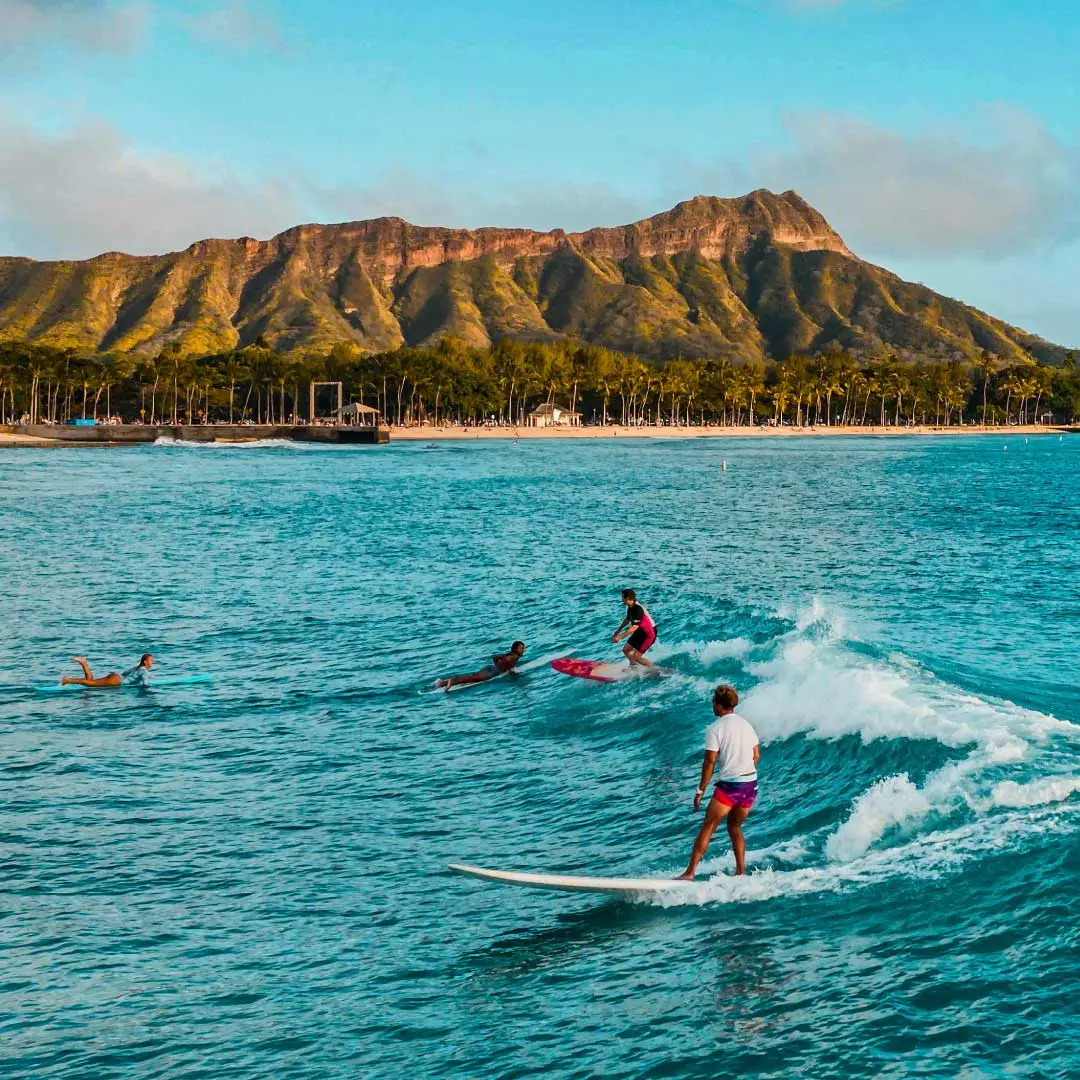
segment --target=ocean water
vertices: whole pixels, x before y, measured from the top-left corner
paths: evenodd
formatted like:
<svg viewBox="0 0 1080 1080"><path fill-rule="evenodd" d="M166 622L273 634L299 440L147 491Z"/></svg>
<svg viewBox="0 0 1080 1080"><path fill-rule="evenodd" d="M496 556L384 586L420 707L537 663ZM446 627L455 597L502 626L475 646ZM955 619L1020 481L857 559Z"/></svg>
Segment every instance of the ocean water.
<svg viewBox="0 0 1080 1080"><path fill-rule="evenodd" d="M674 1077L1070 1077L1080 1075L1080 437L536 442L371 448L157 446L117 450L17 451L0 457L0 1074L18 1078ZM700 820L690 811L712 685L733 681L762 739L761 797L746 826L751 874L736 880L722 833L708 854L700 887L680 903L629 903L492 886L447 873L446 863L620 875L678 873ZM663 682L603 686L557 676L546 663L560 654L612 659L621 587L635 587L660 624L656 654L677 673ZM144 691L34 693L83 654L101 671L129 666L151 649L163 675L209 674L214 682ZM521 676L449 695L431 691L435 676L474 669L517 636L528 642Z"/></svg>

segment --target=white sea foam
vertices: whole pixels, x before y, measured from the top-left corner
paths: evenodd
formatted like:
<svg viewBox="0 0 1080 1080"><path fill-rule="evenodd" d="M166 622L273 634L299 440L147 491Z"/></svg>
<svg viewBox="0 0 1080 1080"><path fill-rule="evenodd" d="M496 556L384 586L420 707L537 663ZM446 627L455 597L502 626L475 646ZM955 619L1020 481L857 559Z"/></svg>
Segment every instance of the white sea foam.
<svg viewBox="0 0 1080 1080"><path fill-rule="evenodd" d="M907 773L881 779L856 800L849 818L827 839L826 854L831 861L848 862L862 855L893 826L901 825L930 813L931 805L926 795L914 785Z"/></svg>
<svg viewBox="0 0 1080 1080"><path fill-rule="evenodd" d="M171 436L158 436L151 445L166 447L191 448L215 450L225 450L271 448L310 449L312 445L287 439L255 439L248 441L239 441L231 440L203 442L205 441L177 439Z"/></svg>
<svg viewBox="0 0 1080 1080"><path fill-rule="evenodd" d="M1003 781L995 785L989 797L989 804L995 807L1010 807L1017 808L1038 806L1064 801L1080 790L1080 776L1051 776L1024 783L1012 781Z"/></svg>
<svg viewBox="0 0 1080 1080"><path fill-rule="evenodd" d="M1009 703L987 700L940 682L919 667L868 659L833 640L815 640L796 632L777 641L773 657L749 662L748 670L762 681L745 695L742 710L766 741L786 738L801 733L827 739L859 734L866 743L879 739L932 739L952 748L975 744L999 761L1022 757L1028 740L1041 739L1054 733L1080 734L1080 727Z"/></svg>
<svg viewBox="0 0 1080 1080"><path fill-rule="evenodd" d="M651 658L664 660L679 656L690 656L706 668L714 666L724 660L740 658L747 655L754 647L753 642L743 636L730 639L710 640L706 641L694 640L670 643L658 642L649 653Z"/></svg>
<svg viewBox="0 0 1080 1080"><path fill-rule="evenodd" d="M677 894L658 894L647 902L666 907L724 902L752 902L861 887L895 877L936 878L955 871L985 855L1013 850L1039 837L1074 833L1080 816L1080 803L1065 803L1049 807L980 818L963 825L919 835L900 846L871 850L850 861L785 870L763 869L740 877L724 875L700 881L695 889Z"/></svg>
<svg viewBox="0 0 1080 1080"><path fill-rule="evenodd" d="M747 860L751 866L777 862L792 866L799 866L812 856L811 841L816 834L806 834L793 837L759 849L747 850ZM716 841L709 852L717 851L717 856L703 860L698 869L699 877L720 872L730 872L734 866L733 857L729 851L720 852L722 845Z"/></svg>

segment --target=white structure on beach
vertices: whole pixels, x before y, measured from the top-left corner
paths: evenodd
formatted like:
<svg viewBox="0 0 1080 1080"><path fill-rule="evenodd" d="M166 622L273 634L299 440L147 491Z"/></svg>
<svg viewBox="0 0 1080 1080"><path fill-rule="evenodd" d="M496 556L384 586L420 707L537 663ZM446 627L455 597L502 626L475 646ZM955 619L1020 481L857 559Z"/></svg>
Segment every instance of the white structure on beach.
<svg viewBox="0 0 1080 1080"><path fill-rule="evenodd" d="M363 426L376 426L380 415L379 410L364 404L353 402L341 409L342 421L347 424Z"/></svg>
<svg viewBox="0 0 1080 1080"><path fill-rule="evenodd" d="M582 414L562 408L551 403L543 403L531 412L527 419L528 426L539 428L551 426L580 426Z"/></svg>

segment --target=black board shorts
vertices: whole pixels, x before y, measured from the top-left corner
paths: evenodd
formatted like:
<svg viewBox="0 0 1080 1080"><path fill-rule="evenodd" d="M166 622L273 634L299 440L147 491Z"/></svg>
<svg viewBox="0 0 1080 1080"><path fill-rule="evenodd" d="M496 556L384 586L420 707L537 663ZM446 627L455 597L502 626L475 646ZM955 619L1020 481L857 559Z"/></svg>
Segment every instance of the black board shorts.
<svg viewBox="0 0 1080 1080"><path fill-rule="evenodd" d="M646 652L656 640L656 636L655 632L648 632L643 628L639 626L628 639L629 646L640 653Z"/></svg>

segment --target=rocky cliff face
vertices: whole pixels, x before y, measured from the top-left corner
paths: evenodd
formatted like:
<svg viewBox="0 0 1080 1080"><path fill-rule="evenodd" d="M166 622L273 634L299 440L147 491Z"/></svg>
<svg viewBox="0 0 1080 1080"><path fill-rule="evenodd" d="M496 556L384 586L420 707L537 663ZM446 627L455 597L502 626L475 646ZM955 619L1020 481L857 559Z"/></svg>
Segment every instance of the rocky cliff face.
<svg viewBox="0 0 1080 1080"><path fill-rule="evenodd" d="M281 352L351 342L370 351L432 343L447 335L481 346L505 336L546 340L568 335L653 357L685 355L755 358L820 347L833 341L852 349L896 348L929 353L973 353L982 348L1016 358L1031 353L1051 359L1056 347L858 260L822 216L795 193L757 191L739 199L698 197L633 225L574 233L502 229L465 230L414 226L398 218L293 228L266 242L247 239L200 241L184 251L153 258L112 253L79 263L0 259L0 337L104 351L155 352L172 342L191 352L223 351L264 336Z"/></svg>

